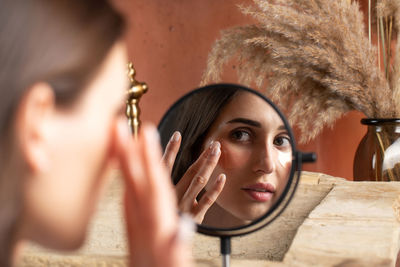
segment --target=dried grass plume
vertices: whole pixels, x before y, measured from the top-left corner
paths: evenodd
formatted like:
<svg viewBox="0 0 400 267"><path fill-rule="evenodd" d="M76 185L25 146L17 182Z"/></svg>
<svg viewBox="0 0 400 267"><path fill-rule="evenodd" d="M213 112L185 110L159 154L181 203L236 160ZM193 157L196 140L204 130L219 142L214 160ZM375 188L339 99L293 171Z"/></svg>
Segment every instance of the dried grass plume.
<svg viewBox="0 0 400 267"><path fill-rule="evenodd" d="M332 126L337 119L350 110L359 110L369 117L393 117L400 115L400 104L393 100L393 95L400 96L400 70L393 68L393 79L397 81L392 84L378 68L378 48L370 44L363 21L363 15L357 2L344 0L254 0L254 6L239 6L243 13L254 18L258 24L232 28L222 32L222 37L216 41L209 55L206 69L203 77L202 84L220 81L225 64L234 59L239 60L238 72L239 82L248 85L254 84L288 113L290 124L298 126L301 132L300 142L306 142L313 138L326 126ZM387 5L383 5L378 12L387 12ZM391 0L390 5L395 5L398 11L398 1ZM400 55L395 58L400 63Z"/></svg>

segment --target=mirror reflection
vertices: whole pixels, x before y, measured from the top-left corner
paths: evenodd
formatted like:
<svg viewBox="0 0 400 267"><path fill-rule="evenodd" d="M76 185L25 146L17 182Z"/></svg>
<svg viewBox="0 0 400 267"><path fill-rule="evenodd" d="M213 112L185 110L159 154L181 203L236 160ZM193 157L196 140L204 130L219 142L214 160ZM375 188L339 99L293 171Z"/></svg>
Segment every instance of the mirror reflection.
<svg viewBox="0 0 400 267"><path fill-rule="evenodd" d="M292 144L291 137L282 119L274 106L258 95L250 91L234 86L223 86L216 88L204 88L196 91L186 96L175 104L167 113L162 120L159 126L162 144L165 152L164 157L165 164L170 168L178 197L180 211L191 214L199 224L210 227L223 228L232 228L246 225L266 214L277 202L286 187L292 165Z"/></svg>

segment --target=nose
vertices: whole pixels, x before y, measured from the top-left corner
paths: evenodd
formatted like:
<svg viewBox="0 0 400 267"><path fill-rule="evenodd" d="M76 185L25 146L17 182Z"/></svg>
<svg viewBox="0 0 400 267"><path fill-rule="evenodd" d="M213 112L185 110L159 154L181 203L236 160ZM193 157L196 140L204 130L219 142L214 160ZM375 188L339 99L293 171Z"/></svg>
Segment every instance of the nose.
<svg viewBox="0 0 400 267"><path fill-rule="evenodd" d="M274 152L273 147L268 145L269 144L264 144L258 149L253 153L254 161L253 171L258 172L266 174L272 173L275 170L276 160L277 155Z"/></svg>

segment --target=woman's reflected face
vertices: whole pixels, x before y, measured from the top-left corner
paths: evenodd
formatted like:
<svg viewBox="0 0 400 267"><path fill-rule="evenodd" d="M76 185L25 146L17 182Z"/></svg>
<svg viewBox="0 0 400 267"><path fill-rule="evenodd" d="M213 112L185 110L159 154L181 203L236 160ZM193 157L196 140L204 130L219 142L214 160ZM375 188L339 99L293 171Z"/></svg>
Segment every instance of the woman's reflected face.
<svg viewBox="0 0 400 267"><path fill-rule="evenodd" d="M282 120L276 111L264 100L255 94L247 92L239 92L221 111L209 130L203 145L203 150L213 141L219 141L221 145L221 156L206 189L215 182L216 177L222 173L226 174L226 183L216 202L208 211L203 222L204 225L218 227L233 227L243 225L264 215L280 197L287 183L291 167L292 157L291 141L287 130Z"/></svg>

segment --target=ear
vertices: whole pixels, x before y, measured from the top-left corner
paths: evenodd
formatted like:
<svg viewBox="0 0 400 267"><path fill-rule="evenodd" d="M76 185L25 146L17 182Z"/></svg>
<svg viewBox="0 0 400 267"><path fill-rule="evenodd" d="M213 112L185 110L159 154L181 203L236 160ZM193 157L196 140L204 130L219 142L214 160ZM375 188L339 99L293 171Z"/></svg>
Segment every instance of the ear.
<svg viewBox="0 0 400 267"><path fill-rule="evenodd" d="M49 125L55 109L55 97L54 92L48 83L37 83L30 88L23 97L17 109L16 116L16 135L20 144L22 154L26 161L31 171L35 173L45 171L49 168L51 159L48 147Z"/></svg>

